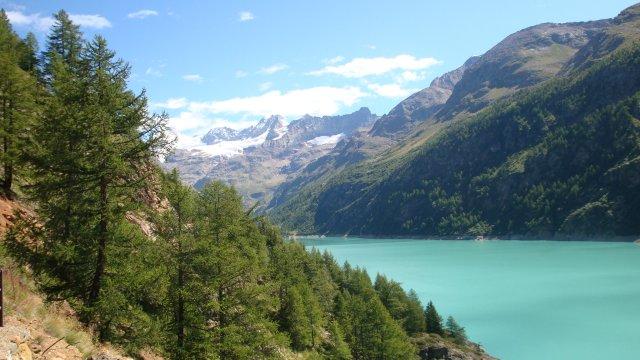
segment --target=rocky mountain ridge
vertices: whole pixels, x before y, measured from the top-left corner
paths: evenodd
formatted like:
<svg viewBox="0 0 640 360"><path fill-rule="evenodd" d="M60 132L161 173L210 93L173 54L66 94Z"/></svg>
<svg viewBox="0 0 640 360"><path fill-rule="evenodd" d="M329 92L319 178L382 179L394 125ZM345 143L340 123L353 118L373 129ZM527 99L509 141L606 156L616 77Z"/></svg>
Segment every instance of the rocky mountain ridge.
<svg viewBox="0 0 640 360"><path fill-rule="evenodd" d="M378 117L367 108L362 108L350 114L318 117L306 115L285 125L284 117L276 115L261 119L257 124L238 131L226 127L212 129L202 137L203 146L190 149L177 149L172 155L167 157L162 166L166 169L178 168L184 181L197 187L215 179L219 179L235 186L247 199L248 204L258 201L266 202L270 200L273 189L288 179L292 177L309 163L326 154L339 143L364 130L368 130Z"/></svg>

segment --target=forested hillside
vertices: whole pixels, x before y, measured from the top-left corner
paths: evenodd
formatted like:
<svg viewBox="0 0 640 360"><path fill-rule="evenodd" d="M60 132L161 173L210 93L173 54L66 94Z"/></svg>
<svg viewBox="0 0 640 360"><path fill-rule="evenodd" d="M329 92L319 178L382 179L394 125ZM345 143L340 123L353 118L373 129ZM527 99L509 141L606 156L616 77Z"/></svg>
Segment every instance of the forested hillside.
<svg viewBox="0 0 640 360"><path fill-rule="evenodd" d="M65 11L59 11L40 57L33 35L21 40L13 31L3 10L0 14L0 136L4 137L2 153L4 196L32 207L35 211L16 213L0 249L3 266L15 262L51 303L65 301L99 341L112 343L137 357L143 349L174 359L322 358L339 359L413 359L425 352L432 340L452 346L474 358L487 358L479 347L467 342L464 330L452 319L443 324L432 303L425 310L414 292L406 293L399 284L379 276L374 285L365 270L338 265L330 254L305 250L299 243L284 241L275 227L243 206L242 199L234 189L213 181L197 191L180 183L178 172L162 173L154 161L171 149L166 134L166 115L149 113L145 93L135 93L128 88L130 67L110 50L105 39L99 36L87 41Z"/></svg>
<svg viewBox="0 0 640 360"><path fill-rule="evenodd" d="M408 141L372 160L363 162L303 188L273 212L273 218L290 229L308 233L414 235L455 235L602 236L639 234L639 183L640 53L640 5L624 10L616 19L604 22L588 23L588 27L599 30L570 57L555 65L556 78L521 90L478 111L464 106L455 94L469 92L473 71L467 70L454 89L453 94L435 120L454 116L453 120L434 135L416 134L424 139L422 146L415 146L415 140ZM470 95L462 97L476 106L483 104ZM549 60L547 54L541 60L531 55L529 62Z"/></svg>

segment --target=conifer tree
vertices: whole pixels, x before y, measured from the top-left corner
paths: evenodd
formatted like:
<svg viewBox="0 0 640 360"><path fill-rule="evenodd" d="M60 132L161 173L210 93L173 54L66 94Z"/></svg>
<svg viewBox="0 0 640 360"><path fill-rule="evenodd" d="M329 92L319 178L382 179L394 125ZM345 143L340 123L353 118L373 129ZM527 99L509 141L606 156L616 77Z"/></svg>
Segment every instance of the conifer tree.
<svg viewBox="0 0 640 360"><path fill-rule="evenodd" d="M286 318L286 328L290 334L293 348L297 350L313 349L320 343L320 339L323 323L322 311L319 303L309 286L304 283L301 283L288 289L288 294L284 308L284 314Z"/></svg>
<svg viewBox="0 0 640 360"><path fill-rule="evenodd" d="M171 330L169 338L173 340L170 348L174 359L187 359L194 356L206 335L202 329L206 326L206 319L198 314L198 305L194 302L201 299L195 296L197 288L201 285L193 268L194 259L197 255L197 246L193 233L195 194L191 189L181 183L177 170L174 169L170 174L164 176L163 187L163 193L169 202L169 209L163 212L156 222L158 235L163 239L167 249L168 270L170 278L169 290L167 296L170 312L168 323Z"/></svg>
<svg viewBox="0 0 640 360"><path fill-rule="evenodd" d="M52 29L45 58L45 80L49 94L44 113L45 118L34 127L33 135L34 145L27 158L31 164L33 182L30 189L33 199L39 202L38 212L45 226L45 233L42 239L47 256L34 266L35 271L48 273L43 285L52 295L82 304L80 314L85 320L95 323L102 339L120 331L118 322L125 321L119 307L135 308L145 301L158 301L139 291L145 285L137 280L145 279L142 273L127 273L127 269L140 265L139 257L129 257L131 247L147 245L140 242L140 231L132 228L124 216L139 206L135 200L136 195L144 189L150 172L145 170L151 160L167 146L165 131L166 115L148 114L145 93L135 94L126 88L130 66L115 57L103 38L97 37L87 46L82 45L81 34L63 11L55 15L57 20ZM106 283L110 286L105 298L101 299L102 290ZM141 266L141 269L153 272L158 269ZM125 280L119 276L139 276ZM118 271L107 271L111 266ZM135 283L139 288L130 288ZM140 324L146 321L138 318Z"/></svg>
<svg viewBox="0 0 640 360"><path fill-rule="evenodd" d="M206 301L201 311L209 316L208 321L216 325L210 329L213 334L213 353L220 358L268 357L273 355L274 349L273 344L278 342L274 335L276 331L275 324L268 317L268 310L273 303L268 284L261 281L268 273L266 240L260 233L254 221L245 211L240 197L236 191L217 181L207 184L198 195L195 230L202 248L200 252L201 256L196 260L196 270L204 282L202 288Z"/></svg>
<svg viewBox="0 0 640 360"><path fill-rule="evenodd" d="M36 100L37 84L34 77L29 71L33 69L35 64L25 64L25 59L35 56L33 50L14 33L4 10L0 10L0 137L2 142L0 159L2 163L3 174L2 187L4 193L11 198L13 183L17 167L19 167L21 151L25 146L27 139L25 135L37 117L38 111Z"/></svg>
<svg viewBox="0 0 640 360"><path fill-rule="evenodd" d="M432 301L429 301L425 309L424 314L425 319L426 323L426 331L429 333L433 333L437 334L442 335L444 334L443 330L442 317L438 313Z"/></svg>
<svg viewBox="0 0 640 360"><path fill-rule="evenodd" d="M403 326L409 335L413 335L425 331L426 324L422 306L417 294L412 288L407 295L407 301L406 310L404 318Z"/></svg>
<svg viewBox="0 0 640 360"><path fill-rule="evenodd" d="M464 327L460 326L452 316L448 316L446 323L446 330L449 335L454 338L457 343L462 344L467 341L467 336Z"/></svg>
<svg viewBox="0 0 640 360"><path fill-rule="evenodd" d="M348 345L345 340L343 333L338 323L334 320L329 323L328 330L329 335L330 339L330 343L325 347L324 355L329 359L334 360L349 360L353 359L351 352Z"/></svg>
<svg viewBox="0 0 640 360"><path fill-rule="evenodd" d="M68 14L63 10L61 10L54 15L54 22L48 36L47 47L44 56L44 74L49 80L55 71L55 61L60 60L67 66L72 73L79 74L81 66L80 58L83 47L83 38L78 25L74 24L71 20Z"/></svg>
<svg viewBox="0 0 640 360"><path fill-rule="evenodd" d="M353 357L357 359L411 359L416 358L416 349L409 342L408 337L399 324L392 317L376 293L366 272L360 269L353 269L345 264L344 271L345 280L343 292L337 297L336 315L345 332L345 338L351 349Z"/></svg>

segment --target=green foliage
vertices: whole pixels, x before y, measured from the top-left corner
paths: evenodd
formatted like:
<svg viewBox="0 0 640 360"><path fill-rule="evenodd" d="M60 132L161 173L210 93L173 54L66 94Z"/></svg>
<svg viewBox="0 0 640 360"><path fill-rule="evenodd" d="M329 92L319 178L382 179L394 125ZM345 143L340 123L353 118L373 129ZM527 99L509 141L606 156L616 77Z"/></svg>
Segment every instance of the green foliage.
<svg viewBox="0 0 640 360"><path fill-rule="evenodd" d="M406 294L399 283L392 280L388 280L384 275L377 275L374 287L379 297L394 319L400 323L408 334L412 335L425 331L425 320L421 303L415 291L411 290Z"/></svg>
<svg viewBox="0 0 640 360"><path fill-rule="evenodd" d="M36 65L35 57L37 45L32 35L23 41L13 31L4 10L0 10L0 142L0 161L2 165L3 175L2 190L6 195L11 197L13 193L12 189L14 178L22 167L20 159L21 153L28 141L27 133L38 116L39 109L37 105L36 98L39 91L33 72Z"/></svg>
<svg viewBox="0 0 640 360"><path fill-rule="evenodd" d="M460 326L452 316L448 316L446 323L446 330L447 334L453 338L458 344L464 344L467 340L467 336L464 327Z"/></svg>
<svg viewBox="0 0 640 360"><path fill-rule="evenodd" d="M425 309L424 313L426 324L426 333L433 333L443 335L444 333L443 327L442 318L438 313L433 303L430 300Z"/></svg>
<svg viewBox="0 0 640 360"><path fill-rule="evenodd" d="M349 360L353 359L351 352L348 345L345 340L341 329L338 323L334 319L329 325L328 329L330 338L328 343L325 345L324 354L327 359L338 360Z"/></svg>

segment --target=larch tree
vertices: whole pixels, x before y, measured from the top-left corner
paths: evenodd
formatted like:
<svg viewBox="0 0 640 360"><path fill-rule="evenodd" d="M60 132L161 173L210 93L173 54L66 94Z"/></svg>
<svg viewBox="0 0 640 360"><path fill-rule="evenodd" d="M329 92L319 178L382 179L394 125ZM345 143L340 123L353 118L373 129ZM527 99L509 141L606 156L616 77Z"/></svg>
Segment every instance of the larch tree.
<svg viewBox="0 0 640 360"><path fill-rule="evenodd" d="M35 57L33 45L22 40L14 33L4 10L0 10L0 137L2 142L0 158L3 172L2 189L5 195L9 197L13 196L13 184L17 168L21 165L21 151L26 148L25 144L28 139L26 135L38 115L36 96L38 88L36 80L32 72L36 64L30 64L27 60Z"/></svg>
<svg viewBox="0 0 640 360"><path fill-rule="evenodd" d="M443 322L442 318L438 313L432 301L429 301L425 309L424 314L425 319L426 323L426 331L429 333L433 333L437 334L442 335L444 334L443 329Z"/></svg>

